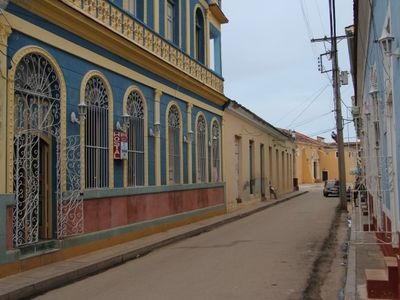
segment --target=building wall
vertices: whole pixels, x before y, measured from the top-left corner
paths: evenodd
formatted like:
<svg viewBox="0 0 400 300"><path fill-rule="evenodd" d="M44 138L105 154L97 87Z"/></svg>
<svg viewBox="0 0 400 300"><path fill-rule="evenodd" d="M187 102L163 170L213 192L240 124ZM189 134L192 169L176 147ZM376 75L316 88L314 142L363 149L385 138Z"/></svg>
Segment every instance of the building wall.
<svg viewBox="0 0 400 300"><path fill-rule="evenodd" d="M227 151L223 151L224 169L224 180L226 183L226 198L228 210L234 210L239 208L244 205L252 204L264 200L260 190L264 186L266 199L272 199L269 190L269 181L277 191L277 195L282 195L293 191L293 174L294 144L288 140L287 136L268 133L268 129L263 128L255 121L247 120L237 114L226 108L224 115L224 124L223 129L224 143L224 147ZM253 194L250 194L250 185L249 146L251 140L253 142L254 150L253 172L255 181ZM240 140L239 175L238 181L236 178L237 173L235 151L235 139ZM260 146L264 144L264 171L265 176L263 181L261 175L261 167ZM282 154L284 158L282 166ZM270 148L272 157L270 155Z"/></svg>
<svg viewBox="0 0 400 300"><path fill-rule="evenodd" d="M300 184L308 184L322 182L323 176L323 171L328 171L328 180L339 180L338 165L337 148L332 148L332 146L328 146L324 147L323 145L319 146L313 144L297 143L297 174ZM357 166L357 149L352 147L345 147L345 159L346 181L347 185L352 185L355 181L355 176L353 173ZM314 177L314 169L313 162L317 162L317 177Z"/></svg>
<svg viewBox="0 0 400 300"><path fill-rule="evenodd" d="M75 1L56 2L52 1L41 1L27 5L10 3L6 10L7 23L1 18L0 25L1 50L8 55L0 58L0 68L4 75L0 80L1 89L0 108L8 107L8 111L1 110L0 127L1 135L0 163L7 171L0 174L0 194L6 194L7 201L0 205L0 213L3 221L0 225L0 275L4 263L19 264L21 251L13 238L14 209L16 200L13 175L14 147L16 108L14 78L18 64L29 54L34 53L45 58L59 80L59 97L60 107L56 112L60 120L56 138L52 140L50 167L52 176L49 215L50 230L49 239L61 239L75 235L75 242L63 242L62 247L96 248L83 246L89 243L107 244L102 241L110 235L115 239L111 244L122 240L115 237L120 233L137 232L131 236L139 236L145 222L152 229L142 231L151 233L181 224L224 213L225 209L225 197L221 166L217 177L209 175L204 183L196 181L196 140L189 137L196 127L196 118L200 113L205 116L208 137L219 142L217 156L222 166L222 126L223 104L228 100L223 94L222 78L204 66L179 52L147 27L137 21L136 35L129 35L123 22L101 23L102 18L94 14L86 5L77 6ZM84 166L89 159L85 157L85 128L88 118L79 117L79 123L72 120L72 113L78 114L78 105L85 101L85 81L91 73L104 80L108 95L107 129L109 154L101 163L109 162L108 184L101 188L86 188ZM123 116L126 112L126 96L131 89L138 91L144 103L144 185L139 187L127 187L127 166L124 161L113 159L112 134L117 130L117 121L123 126ZM174 184L168 183L168 128L167 113L173 103L179 111L180 182ZM64 207L68 201L61 202L57 195L67 197L74 195L83 205L70 214L72 222L76 219L83 220L81 225L67 223L63 235L59 234L60 207ZM76 165L70 166L67 139L75 136L80 154ZM143 0L144 14L138 18L155 26L155 18L149 10L156 2ZM110 6L116 16L132 21L131 16L116 8L124 5L124 1L115 1L115 6ZM79 26L56 16L64 14L66 10L82 22ZM77 173L78 186L71 189L71 173ZM217 136L210 132L213 123L219 124ZM211 174L211 155L209 153L206 173ZM160 38L165 47L157 52L156 46ZM212 151L207 139L207 152ZM81 250L74 250L75 256ZM56 174L60 174L58 184ZM32 246L36 242L27 242Z"/></svg>

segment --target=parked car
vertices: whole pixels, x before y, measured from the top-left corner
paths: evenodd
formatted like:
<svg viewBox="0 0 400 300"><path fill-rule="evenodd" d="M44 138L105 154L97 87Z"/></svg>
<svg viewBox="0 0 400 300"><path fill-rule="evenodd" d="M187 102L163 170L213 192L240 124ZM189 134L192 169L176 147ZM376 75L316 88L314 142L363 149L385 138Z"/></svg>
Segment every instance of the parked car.
<svg viewBox="0 0 400 300"><path fill-rule="evenodd" d="M323 194L325 197L332 196L338 197L339 195L339 181L337 180L326 180L324 184Z"/></svg>

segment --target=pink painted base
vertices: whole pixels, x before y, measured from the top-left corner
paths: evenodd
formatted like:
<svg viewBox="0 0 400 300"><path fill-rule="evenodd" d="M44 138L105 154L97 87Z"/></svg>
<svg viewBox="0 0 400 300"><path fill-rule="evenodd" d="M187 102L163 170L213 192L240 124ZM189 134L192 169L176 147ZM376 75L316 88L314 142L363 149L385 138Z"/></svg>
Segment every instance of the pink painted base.
<svg viewBox="0 0 400 300"><path fill-rule="evenodd" d="M13 247L13 208L11 207L7 207L6 216L6 248L7 250L11 250Z"/></svg>
<svg viewBox="0 0 400 300"><path fill-rule="evenodd" d="M84 203L84 232L89 233L149 220L155 219L217 205L224 203L224 187L216 188L158 193L142 195L136 195L124 197L86 200Z"/></svg>

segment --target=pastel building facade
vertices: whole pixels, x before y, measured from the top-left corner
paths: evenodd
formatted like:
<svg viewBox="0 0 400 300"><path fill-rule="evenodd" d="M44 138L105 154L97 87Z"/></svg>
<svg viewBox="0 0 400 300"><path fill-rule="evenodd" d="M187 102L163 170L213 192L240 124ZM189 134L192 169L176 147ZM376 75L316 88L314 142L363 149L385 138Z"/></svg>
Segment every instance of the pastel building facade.
<svg viewBox="0 0 400 300"><path fill-rule="evenodd" d="M270 194L269 187L272 186L275 190L278 196L294 191L293 183L295 163L295 146L293 137L287 132L276 128L243 106L234 101L230 101L224 110L223 131L224 159L223 160L224 180L226 184L226 190L227 208L230 211L265 200L270 200L273 195Z"/></svg>
<svg viewBox="0 0 400 300"><path fill-rule="evenodd" d="M399 141L400 125L398 121L400 114L400 62L399 58L400 36L400 19L398 13L400 6L400 1L392 1L382 0L369 3L364 1L354 1L354 25L345 29L350 36L348 40L355 94L352 109L358 135L361 141L361 177L368 191L367 204L369 212L365 228L375 232L385 255L394 257L399 250L400 207L399 198L399 175L400 167L399 156L400 152ZM391 291L393 299L399 297L398 280L393 284L397 287ZM369 285L367 281L367 289Z"/></svg>
<svg viewBox="0 0 400 300"><path fill-rule="evenodd" d="M334 143L326 143L324 138L320 137L314 139L296 131L296 161L297 163L295 175L299 184L309 184L322 182L328 180L339 180L338 167L338 154L337 145ZM347 142L344 147L345 153L345 161L346 181L349 186L355 182L355 175L358 169L358 143L354 142Z"/></svg>
<svg viewBox="0 0 400 300"><path fill-rule="evenodd" d="M44 0L40 1L11 1L0 16L0 72L0 266L0 277L46 263L55 261L226 212L222 166L222 125L223 107L228 100L224 95L221 56L221 25L228 21L221 9L221 1L187 0L114 0Z"/></svg>

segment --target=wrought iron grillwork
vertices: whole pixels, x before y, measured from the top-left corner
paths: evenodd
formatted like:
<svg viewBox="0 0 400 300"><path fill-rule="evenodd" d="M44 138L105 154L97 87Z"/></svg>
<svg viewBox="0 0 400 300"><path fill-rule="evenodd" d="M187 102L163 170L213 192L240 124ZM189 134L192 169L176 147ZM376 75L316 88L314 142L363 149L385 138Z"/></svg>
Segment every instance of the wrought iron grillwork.
<svg viewBox="0 0 400 300"><path fill-rule="evenodd" d="M212 131L211 129L212 135L212 182L216 182L220 181L220 131L218 122L214 120L213 124L212 125Z"/></svg>
<svg viewBox="0 0 400 300"><path fill-rule="evenodd" d="M85 139L86 185L87 188L100 188L107 187L109 180L108 176L109 170L109 147L108 124L109 113L108 104L108 92L102 79L97 76L92 76L86 84L85 91L85 99L87 106L86 126L85 135Z"/></svg>
<svg viewBox="0 0 400 300"><path fill-rule="evenodd" d="M57 234L58 238L80 234L84 234L84 219L83 202L81 190L80 173L80 138L79 134L74 136L68 136L64 144L66 148L66 177L67 175L66 190L62 194L62 196L58 202Z"/></svg>
<svg viewBox="0 0 400 300"><path fill-rule="evenodd" d="M41 171L41 147L46 139L52 146L53 151L49 155L56 158L56 166L55 170L56 184L53 188L52 194L59 198L60 184L60 140L59 136L60 118L60 89L59 80L53 67L44 57L36 53L30 53L23 57L16 67L14 86L15 108L14 157L14 191L16 199L16 205L14 209L13 243L17 247L37 242L39 238L39 230L41 214L40 203L46 193L43 189Z"/></svg>
<svg viewBox="0 0 400 300"><path fill-rule="evenodd" d="M128 132L128 186L144 186L144 108L143 101L140 95L135 90L129 94L127 101L127 112L130 117Z"/></svg>
<svg viewBox="0 0 400 300"><path fill-rule="evenodd" d="M206 122L203 116L201 115L200 115L197 122L197 142L196 140L197 148L197 165L198 179L201 183L206 181L206 174L207 166L206 153L207 149L206 138Z"/></svg>
<svg viewBox="0 0 400 300"><path fill-rule="evenodd" d="M181 127L180 119L180 115L178 109L175 105L172 105L168 113L168 128L169 134L168 138L169 160L169 178L168 176L169 183L180 183L180 125Z"/></svg>

